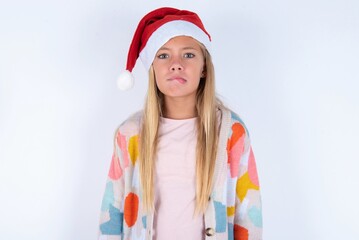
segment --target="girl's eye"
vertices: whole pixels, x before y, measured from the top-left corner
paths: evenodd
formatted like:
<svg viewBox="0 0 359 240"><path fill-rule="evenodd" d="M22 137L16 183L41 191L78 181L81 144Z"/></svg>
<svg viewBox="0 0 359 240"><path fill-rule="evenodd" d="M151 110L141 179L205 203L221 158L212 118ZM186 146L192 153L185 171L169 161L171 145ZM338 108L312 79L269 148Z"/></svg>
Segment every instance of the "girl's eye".
<svg viewBox="0 0 359 240"><path fill-rule="evenodd" d="M195 55L191 53L185 53L184 56L186 58L191 58L195 57Z"/></svg>
<svg viewBox="0 0 359 240"><path fill-rule="evenodd" d="M168 54L163 53L163 54L158 55L158 58L161 59L165 59L169 57Z"/></svg>

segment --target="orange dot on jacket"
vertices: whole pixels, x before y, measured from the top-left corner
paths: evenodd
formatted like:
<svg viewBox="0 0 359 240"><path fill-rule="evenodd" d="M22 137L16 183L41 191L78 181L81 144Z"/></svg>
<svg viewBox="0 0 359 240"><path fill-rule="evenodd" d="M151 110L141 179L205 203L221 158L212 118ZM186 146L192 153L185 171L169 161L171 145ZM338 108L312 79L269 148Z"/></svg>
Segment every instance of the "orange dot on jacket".
<svg viewBox="0 0 359 240"><path fill-rule="evenodd" d="M234 123L232 127L232 131L233 133L230 139L228 139L227 148L228 154L229 156L229 153L232 148L237 142L245 133L245 130L241 124L237 123Z"/></svg>
<svg viewBox="0 0 359 240"><path fill-rule="evenodd" d="M234 226L234 239L243 240L248 240L248 231L247 229L236 224Z"/></svg>
<svg viewBox="0 0 359 240"><path fill-rule="evenodd" d="M137 195L133 193L129 193L126 197L125 199L124 208L124 217L126 224L130 227L132 227L135 223L137 219L137 216L139 204L139 199Z"/></svg>

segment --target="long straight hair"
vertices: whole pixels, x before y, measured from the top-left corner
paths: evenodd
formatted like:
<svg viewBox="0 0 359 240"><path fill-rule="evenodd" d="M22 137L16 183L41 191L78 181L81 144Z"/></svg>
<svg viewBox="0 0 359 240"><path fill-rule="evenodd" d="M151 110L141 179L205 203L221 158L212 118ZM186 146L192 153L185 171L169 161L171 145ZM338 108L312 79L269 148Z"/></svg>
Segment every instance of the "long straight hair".
<svg viewBox="0 0 359 240"><path fill-rule="evenodd" d="M215 92L215 81L213 64L210 55L203 45L199 43L204 57L204 65L205 77L201 78L197 91L196 99L197 123L196 165L196 204L195 213L197 214L205 212L212 189L214 169L216 158L218 138L217 119L216 110L218 106L223 104L217 98ZM143 207L146 212L154 210L154 179L155 165L158 141L157 142L159 124L159 120L164 108L164 96L157 87L153 67L151 66L149 73L149 83L147 95L144 107L144 112L140 137L139 148L140 146L139 159L140 181L142 189Z"/></svg>

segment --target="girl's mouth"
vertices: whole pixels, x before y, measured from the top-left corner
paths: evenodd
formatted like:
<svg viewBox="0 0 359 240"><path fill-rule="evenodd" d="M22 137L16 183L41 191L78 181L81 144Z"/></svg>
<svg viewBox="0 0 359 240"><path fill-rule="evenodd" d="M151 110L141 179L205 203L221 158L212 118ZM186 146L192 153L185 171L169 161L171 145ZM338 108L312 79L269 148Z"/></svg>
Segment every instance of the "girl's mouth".
<svg viewBox="0 0 359 240"><path fill-rule="evenodd" d="M183 78L179 77L176 77L168 79L171 81L176 81L182 84L183 84L187 81Z"/></svg>

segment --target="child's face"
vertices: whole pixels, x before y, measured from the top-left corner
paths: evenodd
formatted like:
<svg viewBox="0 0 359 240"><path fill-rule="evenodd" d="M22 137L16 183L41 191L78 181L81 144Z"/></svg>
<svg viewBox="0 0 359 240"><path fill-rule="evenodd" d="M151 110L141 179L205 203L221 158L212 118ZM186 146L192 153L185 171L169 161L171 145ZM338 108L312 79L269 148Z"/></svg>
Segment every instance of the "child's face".
<svg viewBox="0 0 359 240"><path fill-rule="evenodd" d="M203 75L204 63L204 57L199 43L191 37L180 36L171 39L159 49L153 62L153 67L158 88L165 96L165 100L169 98L178 98L196 101L196 93L200 80Z"/></svg>

